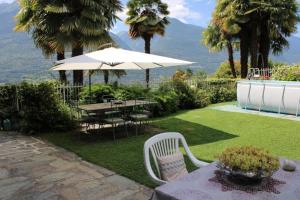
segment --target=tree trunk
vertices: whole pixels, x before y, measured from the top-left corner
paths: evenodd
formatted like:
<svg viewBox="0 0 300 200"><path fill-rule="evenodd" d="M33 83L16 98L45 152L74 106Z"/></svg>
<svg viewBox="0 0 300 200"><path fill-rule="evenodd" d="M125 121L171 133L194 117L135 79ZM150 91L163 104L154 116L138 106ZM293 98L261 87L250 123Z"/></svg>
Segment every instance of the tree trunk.
<svg viewBox="0 0 300 200"><path fill-rule="evenodd" d="M248 64L249 46L249 40L248 42L249 36L248 31L246 27L244 26L243 25L240 35L240 54L241 72L241 78L246 78L248 73Z"/></svg>
<svg viewBox="0 0 300 200"><path fill-rule="evenodd" d="M106 84L108 84L109 80L109 71L108 70L104 70L103 72L104 78L105 85Z"/></svg>
<svg viewBox="0 0 300 200"><path fill-rule="evenodd" d="M250 47L251 63L251 68L256 68L258 67L257 63L258 59L258 31L257 33L258 26L256 18L254 18L253 22L251 24L251 40Z"/></svg>
<svg viewBox="0 0 300 200"><path fill-rule="evenodd" d="M237 78L235 67L233 53L233 49L232 44L230 40L229 39L227 44L228 54L228 59L230 66L232 74L234 78Z"/></svg>
<svg viewBox="0 0 300 200"><path fill-rule="evenodd" d="M269 63L268 64L269 59L270 43L271 43L269 35L269 32L268 19L264 19L261 24L261 35L259 43L260 43L259 48L259 59L258 64L260 68L264 68L268 67Z"/></svg>
<svg viewBox="0 0 300 200"><path fill-rule="evenodd" d="M66 71L64 70L60 70L62 71L59 71L60 82L63 83L67 83ZM57 61L65 59L65 57L64 52L57 52Z"/></svg>
<svg viewBox="0 0 300 200"><path fill-rule="evenodd" d="M74 70L73 73L73 84L76 85L83 85L83 70ZM76 56L84 54L83 53L83 47L81 46L77 47L73 47L72 50L72 57Z"/></svg>
<svg viewBox="0 0 300 200"><path fill-rule="evenodd" d="M145 48L144 46L145 53L150 54L151 40L151 36L147 35L143 37L145 42ZM145 76L146 80L146 87L149 88L150 71L149 69L146 69L146 78Z"/></svg>

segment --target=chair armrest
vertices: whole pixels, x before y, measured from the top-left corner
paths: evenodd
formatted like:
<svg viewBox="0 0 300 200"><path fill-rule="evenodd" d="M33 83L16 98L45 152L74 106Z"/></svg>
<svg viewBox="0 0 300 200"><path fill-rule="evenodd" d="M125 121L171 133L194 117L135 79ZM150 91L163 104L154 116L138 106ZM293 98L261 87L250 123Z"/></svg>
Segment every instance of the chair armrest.
<svg viewBox="0 0 300 200"><path fill-rule="evenodd" d="M196 167L203 167L209 165L209 163L202 161L198 160L192 153L189 148L184 138L182 138L181 141L184 148L187 154L187 155L192 162Z"/></svg>

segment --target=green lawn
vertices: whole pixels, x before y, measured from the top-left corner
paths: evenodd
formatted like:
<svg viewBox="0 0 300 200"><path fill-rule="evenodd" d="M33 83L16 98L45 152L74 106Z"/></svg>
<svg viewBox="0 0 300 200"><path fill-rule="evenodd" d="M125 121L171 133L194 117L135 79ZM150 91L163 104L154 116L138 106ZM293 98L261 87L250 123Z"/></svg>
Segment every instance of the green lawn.
<svg viewBox="0 0 300 200"><path fill-rule="evenodd" d="M208 161L212 161L223 150L227 147L233 146L252 145L265 148L275 155L287 157L293 159L300 159L300 122L275 118L246 114L225 112L207 108L180 112L176 114L156 121L155 126L165 131L176 131L182 133L185 137L193 153L200 159ZM54 144L61 146L74 152L87 160L112 170L118 173L151 187L155 186L147 176L143 163L143 145L145 140L152 135L150 133L136 137L134 136L128 138L118 139L115 143L111 140L105 140L91 136L88 138L82 138L75 134L57 133L48 133L41 136ZM191 169L189 162L188 167Z"/></svg>

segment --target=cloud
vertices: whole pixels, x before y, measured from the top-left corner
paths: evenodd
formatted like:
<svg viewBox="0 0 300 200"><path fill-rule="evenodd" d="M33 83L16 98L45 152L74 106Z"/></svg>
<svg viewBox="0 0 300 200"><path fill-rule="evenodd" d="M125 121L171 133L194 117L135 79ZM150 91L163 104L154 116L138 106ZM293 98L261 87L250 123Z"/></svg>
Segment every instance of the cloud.
<svg viewBox="0 0 300 200"><path fill-rule="evenodd" d="M0 0L0 3L11 3L15 1L16 0Z"/></svg>
<svg viewBox="0 0 300 200"><path fill-rule="evenodd" d="M127 17L126 12L127 14L128 9L125 7L123 10L123 11L117 13L117 15L123 22Z"/></svg>
<svg viewBox="0 0 300 200"><path fill-rule="evenodd" d="M199 13L192 10L188 7L186 0L164 0L162 1L168 4L168 8L170 12L170 17L173 17L178 19L184 22L186 22L190 19L199 20L203 17Z"/></svg>

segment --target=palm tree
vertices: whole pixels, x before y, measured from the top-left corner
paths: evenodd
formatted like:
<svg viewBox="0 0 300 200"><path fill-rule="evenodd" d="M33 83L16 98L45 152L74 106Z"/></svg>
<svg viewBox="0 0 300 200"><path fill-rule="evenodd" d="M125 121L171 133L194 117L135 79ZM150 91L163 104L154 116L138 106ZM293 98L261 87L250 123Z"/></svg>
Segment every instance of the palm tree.
<svg viewBox="0 0 300 200"><path fill-rule="evenodd" d="M72 49L72 56L77 56L83 54L84 47L91 48L96 48L102 44L111 41L108 31L114 24L117 19L116 13L122 9L121 4L119 0L106 0L98 1L88 0L84 1L78 0L56 0L52 1L48 0L40 1L35 1L21 0L21 9L17 17L20 25L25 21L27 22L24 28L30 27L26 30L34 30L36 33L35 37L41 39L37 40L42 42L37 45L40 47L49 47L54 48L69 45ZM78 70L73 72L73 84L83 84L83 70ZM64 57L63 51L56 51L60 53L57 57L60 59ZM28 6L32 9L27 10ZM60 44L61 40L65 43Z"/></svg>
<svg viewBox="0 0 300 200"><path fill-rule="evenodd" d="M228 56L228 61L230 65L232 76L235 78L237 78L234 61L233 51L232 36L229 35L224 32L221 31L220 27L212 23L204 30L203 34L203 37L202 42L208 47L210 51L215 52L219 52L223 50L225 48L227 48Z"/></svg>
<svg viewBox="0 0 300 200"><path fill-rule="evenodd" d="M270 49L275 54L282 51L284 47L288 47L288 42L286 38L296 31L296 25L299 21L299 17L297 14L297 5L295 0L289 0L285 1L279 0L268 0L261 2L262 1L250 0L245 1L243 0L218 0L215 12L219 19L223 20L222 30L226 30L229 35L238 35L240 40L241 66L241 74L243 79L247 76L248 60L249 52L251 56L251 67L263 66L264 67L268 65L268 59Z"/></svg>
<svg viewBox="0 0 300 200"><path fill-rule="evenodd" d="M82 55L83 53L84 47L91 48L96 48L102 44L106 43L111 41L108 31L112 28L118 17L116 16L117 12L122 10L121 4L119 0L104 0L98 1L88 0L84 1L80 0L72 0L66 1L54 1L50 4L45 7L45 10L50 13L55 13L60 14L65 16L64 20L59 29L69 34L72 40L71 44L72 48L72 57L75 56ZM74 84L83 84L83 70L77 70L73 72L73 80Z"/></svg>
<svg viewBox="0 0 300 200"><path fill-rule="evenodd" d="M46 13L43 9L45 5L42 1L34 1L20 0L19 2L20 6L20 10L15 17L16 21L15 31L30 32L32 33L32 37L34 42L37 47L41 49L45 57L49 58L52 55L56 53L57 55L57 60L61 60L65 58L64 53L65 50L64 47L68 40L67 39L63 32L59 31L59 22L63 19L58 15L50 15ZM65 71L59 71L60 77L60 81L66 83L67 79Z"/></svg>
<svg viewBox="0 0 300 200"><path fill-rule="evenodd" d="M151 44L151 40L154 36L156 34L163 36L165 32L165 28L169 23L169 22L166 16L169 14L168 7L167 3L162 3L161 0L130 0L127 4L128 11L127 14L128 16L125 23L129 25L129 34L132 39L142 38L144 40L145 44L144 48L145 52L150 54L151 50L150 49ZM149 86L149 68L146 71L146 82L148 88Z"/></svg>

